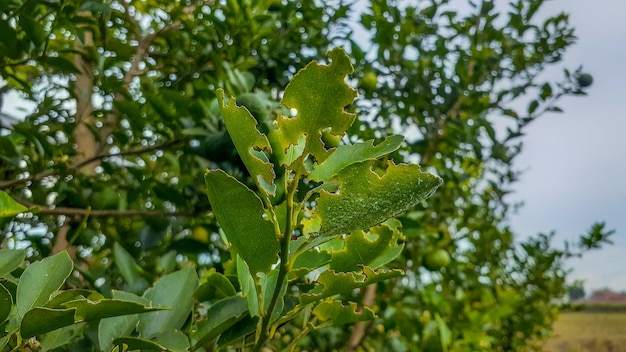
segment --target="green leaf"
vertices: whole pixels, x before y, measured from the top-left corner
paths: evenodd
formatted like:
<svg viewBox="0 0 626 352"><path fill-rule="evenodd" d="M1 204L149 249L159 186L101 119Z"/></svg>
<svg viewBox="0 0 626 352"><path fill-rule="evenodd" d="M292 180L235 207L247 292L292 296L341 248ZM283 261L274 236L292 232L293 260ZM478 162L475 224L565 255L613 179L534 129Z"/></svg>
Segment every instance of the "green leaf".
<svg viewBox="0 0 626 352"><path fill-rule="evenodd" d="M371 227L380 223L413 207L431 195L442 182L440 177L427 173L423 173L418 165L410 164L396 164L389 162L384 175L380 176L371 170L373 161L366 161L348 166L337 175L340 184L338 192L334 194L322 190L317 202L318 206L316 211L321 220L320 235L325 236L331 236Z"/></svg>
<svg viewBox="0 0 626 352"><path fill-rule="evenodd" d="M371 228L369 233L359 230L353 232L344 239L340 238L333 239L333 242L342 242L342 249L337 251L331 251L332 257L329 268L337 272L348 272L357 270L361 266L366 265L374 268L392 260L401 252L403 245L398 243L401 237L400 231L396 228L389 226L382 225ZM397 227L400 222L394 218ZM375 261L377 261L376 266L371 265ZM381 260L376 260L382 257L385 258ZM332 246L332 242L327 244Z"/></svg>
<svg viewBox="0 0 626 352"><path fill-rule="evenodd" d="M311 154L319 164L328 157L329 153L321 139L322 131L330 129L330 135L342 136L355 120L356 115L344 111L344 107L352 103L357 93L345 83L346 75L354 71L350 59L341 48L335 48L327 54L333 61L328 65L321 65L315 61L311 63L297 73L286 87L281 104L290 109L296 109L298 116L292 117L279 116L278 121L279 132L283 150L287 150L292 145L297 145L299 137L306 135L306 144L302 155Z"/></svg>
<svg viewBox="0 0 626 352"><path fill-rule="evenodd" d="M91 321L106 318L153 311L162 310L163 308L148 307L141 303L129 301L112 299L108 299L97 301L93 301L86 299L81 299L64 303L63 306L76 309L76 321Z"/></svg>
<svg viewBox="0 0 626 352"><path fill-rule="evenodd" d="M239 255L236 258L237 268L236 266L238 280L241 287L241 291L243 296L247 299L248 304L248 308L250 315L254 316L261 317L261 310L259 304L261 300L260 293L257 289L257 286L254 279L249 270L247 265Z"/></svg>
<svg viewBox="0 0 626 352"><path fill-rule="evenodd" d="M121 275L128 284L131 285L136 281L141 278L140 273L140 268L134 259L128 252L124 247L117 242L113 243L113 251L115 263L119 270Z"/></svg>
<svg viewBox="0 0 626 352"><path fill-rule="evenodd" d="M217 91L218 100L225 125L241 159L248 170L260 188L270 195L274 195L277 187L274 183L275 175L273 167L266 153L271 153L272 149L269 141L267 137L259 132L257 128L258 123L246 108L236 106L234 97L230 98L228 104L224 106L224 93L221 89Z"/></svg>
<svg viewBox="0 0 626 352"><path fill-rule="evenodd" d="M16 250L2 249L0 252L0 277L3 277L10 273L21 265L25 259L26 253L24 250Z"/></svg>
<svg viewBox="0 0 626 352"><path fill-rule="evenodd" d="M167 330L171 330L180 329L183 324L190 314L193 303L193 295L198 285L198 277L194 269L190 268L186 268L164 276L154 283L154 287L149 289L144 293L143 297L149 300L154 307L170 307L171 310L159 311L141 315L138 330L142 338L152 338Z"/></svg>
<svg viewBox="0 0 626 352"><path fill-rule="evenodd" d="M0 324L2 324L8 317L11 311L13 304L13 300L11 294L7 288L0 284Z"/></svg>
<svg viewBox="0 0 626 352"><path fill-rule="evenodd" d="M272 222L264 219L264 216L268 216L259 197L238 180L221 170L207 172L205 176L208 197L216 217L233 249L247 264L253 276L258 272L269 272L272 265L277 262L280 245Z"/></svg>
<svg viewBox="0 0 626 352"><path fill-rule="evenodd" d="M155 337L152 341L157 343L164 347L169 351L176 352L185 352L189 351L190 344L189 339L182 331L176 330L167 330L160 334Z"/></svg>
<svg viewBox="0 0 626 352"><path fill-rule="evenodd" d="M55 309L40 307L35 307L27 312L24 316L21 322L20 331L21 336L25 339L52 331L64 327L72 325L75 323L75 309Z"/></svg>
<svg viewBox="0 0 626 352"><path fill-rule="evenodd" d="M105 299L105 297L99 293L94 291L83 289L70 289L68 290L64 290L55 295L52 299L45 304L45 307L50 308L68 308L63 306L64 303L80 299L87 299L93 301L99 301Z"/></svg>
<svg viewBox="0 0 626 352"><path fill-rule="evenodd" d="M247 301L244 297L238 296L231 296L218 301L208 308L205 320L198 322L196 329L192 331L191 336L194 345L192 351L213 340L223 332L248 315L248 306Z"/></svg>
<svg viewBox="0 0 626 352"><path fill-rule="evenodd" d="M19 203L18 203L5 192L0 190L0 218L5 217L13 217L21 213L28 211L28 208Z"/></svg>
<svg viewBox="0 0 626 352"><path fill-rule="evenodd" d="M325 321L332 320L335 327L355 322L372 320L376 316L373 310L368 307L359 308L357 304L349 301L347 307L340 301L325 301L315 306L312 313L317 316L320 321Z"/></svg>
<svg viewBox="0 0 626 352"><path fill-rule="evenodd" d="M57 348L67 344L74 339L81 336L84 336L85 323L79 323L60 328L44 334L38 338L41 343L43 351L50 351Z"/></svg>
<svg viewBox="0 0 626 352"><path fill-rule="evenodd" d="M403 275L403 271L395 269L386 271L381 269L375 271L368 267L362 267L362 272L337 273L331 270L323 272L316 281L317 285L310 291L300 296L300 304L305 305L320 300L324 298L351 291L358 288L364 287L370 284L376 283Z"/></svg>
<svg viewBox="0 0 626 352"><path fill-rule="evenodd" d="M236 295L236 291L232 284L227 277L220 273L212 272L205 277L205 282L199 286L195 293L196 299L201 302L214 300Z"/></svg>
<svg viewBox="0 0 626 352"><path fill-rule="evenodd" d="M117 316L118 317L106 318L101 320L98 327L98 341L102 350L110 352L113 347L113 340L116 338L126 336L133 332L139 321L139 317L136 313L131 315ZM140 303L145 305L149 304L149 300L128 292L113 290L113 298L128 301Z"/></svg>
<svg viewBox="0 0 626 352"><path fill-rule="evenodd" d="M50 299L51 294L58 290L73 270L73 262L66 251L62 251L41 261L33 263L25 269L21 276L17 289L16 306L16 313L19 322L33 307L41 307L47 303Z"/></svg>
<svg viewBox="0 0 626 352"><path fill-rule="evenodd" d="M316 246L301 253L296 257L289 273L290 279L298 278L303 276L315 269L329 263L332 257L329 253L325 251L320 251Z"/></svg>
<svg viewBox="0 0 626 352"><path fill-rule="evenodd" d="M404 137L395 135L387 138L378 145L374 145L374 139L366 142L340 146L323 162L315 166L313 170L309 175L309 178L316 181L326 181L333 177L340 171L349 165L368 160L373 160L397 150L403 142Z"/></svg>
<svg viewBox="0 0 626 352"><path fill-rule="evenodd" d="M122 352L123 351L143 350L152 351L167 351L168 349L164 346L158 343L143 338L133 337L122 337L114 339L113 344L115 346L123 346L123 349L115 349L114 351Z"/></svg>

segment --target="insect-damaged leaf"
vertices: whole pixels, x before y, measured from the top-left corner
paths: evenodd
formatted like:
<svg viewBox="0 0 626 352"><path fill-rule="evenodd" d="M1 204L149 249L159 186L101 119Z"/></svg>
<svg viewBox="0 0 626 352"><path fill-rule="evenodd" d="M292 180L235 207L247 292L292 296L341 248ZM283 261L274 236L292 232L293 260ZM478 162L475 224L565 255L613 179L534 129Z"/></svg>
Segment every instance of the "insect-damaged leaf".
<svg viewBox="0 0 626 352"><path fill-rule="evenodd" d="M362 267L362 273L353 272L345 273L337 273L331 270L323 272L316 281L318 285L310 291L300 296L300 304L305 305L320 300L324 298L351 291L355 289L403 275L403 271L396 269L387 271L380 269L375 271L368 267Z"/></svg>
<svg viewBox="0 0 626 352"><path fill-rule="evenodd" d="M359 308L355 302L348 302L347 306L340 301L324 301L314 307L312 313L317 316L320 321L325 321L332 320L334 326L339 326L360 321L365 321L374 319L376 315L373 310L368 307Z"/></svg>
<svg viewBox="0 0 626 352"><path fill-rule="evenodd" d="M247 264L253 276L258 272L269 272L273 264L277 262L280 243L276 235L273 223L264 219L265 210L260 198L243 184L233 177L220 170L206 172L205 178L209 201L217 219L233 249Z"/></svg>
<svg viewBox="0 0 626 352"><path fill-rule="evenodd" d="M267 137L259 132L257 128L257 121L246 108L235 106L235 100L232 96L227 105L224 105L224 92L220 89L217 94L221 112L227 129L241 159L259 187L268 194L273 195L275 194L276 187L274 183L275 175L273 167L264 151L271 152L272 150L270 143Z"/></svg>
<svg viewBox="0 0 626 352"><path fill-rule="evenodd" d="M309 178L316 181L327 181L341 170L347 166L355 163L367 160L372 160L393 152L399 148L404 138L402 136L394 135L387 138L378 145L374 145L374 141L372 140L366 142L340 146L323 162L315 166L313 171L310 173Z"/></svg>
<svg viewBox="0 0 626 352"><path fill-rule="evenodd" d="M360 230L355 231L344 239L339 237L335 238L330 242L343 242L341 250L331 251L332 259L328 268L337 272L346 272L358 270L360 265L366 265L375 268L389 262L399 255L403 247L403 243L399 243L401 236L400 227L401 225L398 219L391 219L383 224L372 228L367 232Z"/></svg>
<svg viewBox="0 0 626 352"><path fill-rule="evenodd" d="M304 135L306 139L305 147L301 155L313 155L317 161L321 162L327 158L329 153L321 139L322 131L330 129L330 134L341 137L352 124L356 115L344 111L344 107L352 103L356 95L356 91L348 87L344 80L347 74L354 72L349 58L341 48L335 48L327 54L333 61L328 65L321 65L316 62L312 62L296 74L286 88L281 104L288 108L297 110L297 116L290 118L279 116L278 121L279 132L283 150L287 150L291 145L298 145L299 138Z"/></svg>
<svg viewBox="0 0 626 352"><path fill-rule="evenodd" d="M338 173L339 188L336 194L322 190L318 199L317 214L321 219L320 232L321 236L331 236L371 227L380 223L411 208L431 195L442 182L441 178L431 174L422 172L417 164L396 164L389 162L384 174L380 176L371 170L373 161L366 161L348 166Z"/></svg>

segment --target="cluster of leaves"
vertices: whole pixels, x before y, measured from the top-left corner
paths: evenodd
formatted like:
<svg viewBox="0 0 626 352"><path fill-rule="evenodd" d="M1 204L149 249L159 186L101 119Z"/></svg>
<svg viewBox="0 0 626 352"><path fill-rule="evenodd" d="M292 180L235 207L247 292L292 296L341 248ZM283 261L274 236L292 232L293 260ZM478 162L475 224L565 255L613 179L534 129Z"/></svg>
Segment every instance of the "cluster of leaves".
<svg viewBox="0 0 626 352"><path fill-rule="evenodd" d="M375 166L375 160L399 148L403 138L390 137L376 146L372 141L330 148L322 140L323 131L342 136L357 117L342 110L351 103L357 93L345 84L345 76L353 71L350 59L340 48L329 53L333 63L323 66L314 62L296 74L286 89L281 103L296 114L290 117L279 115L276 123L264 126L268 134L259 133L257 121L247 109L236 105L233 97L225 104L222 90L217 93L227 129L244 164L258 189L257 194L235 178L221 170L208 171L205 177L208 197L233 256L226 271L235 274L233 280L214 271L200 288L196 270L188 268L171 273L172 265L164 264L164 275L140 297L124 291L113 291L111 300L94 291L78 290L57 291L73 270L73 262L65 251L29 265L17 279L10 275L24 260L24 251L4 251L6 282L6 331L5 346L14 337L13 346L25 345L24 340L37 335L46 350L56 347L77 335L77 324L100 321L97 330L99 348L109 350L114 346L175 350L195 350L218 338L218 345L239 347L253 344L255 352L260 350L278 327L305 310L322 324L311 324L306 328L317 329L329 322L337 326L374 318L374 312L370 308L333 298L357 289L402 275L402 271L377 269L395 258L402 250L401 224L397 221L385 221L417 205L434 192L442 180L436 176L421 171L418 165L389 163ZM122 246L114 246L117 267L132 286L137 265ZM196 311L188 329L189 337L179 331L193 308L201 303L209 304L205 312ZM4 194L3 208L9 215L26 210ZM145 305L175 307L167 312L137 314L152 310ZM136 329L139 337L127 336ZM119 315L134 316L114 318Z"/></svg>
<svg viewBox="0 0 626 352"><path fill-rule="evenodd" d="M445 0L430 0L414 5L397 1L371 0L359 20L372 36L368 45L356 40L346 22L353 8L341 1L170 1L13 0L0 3L0 96L11 90L36 107L20 119L0 109L0 189L3 208L15 199L32 211L0 221L0 247L27 248L25 263L37 263L67 249L75 269L58 292L45 291L38 308L74 311L72 325L62 329L65 348L110 349L97 338L99 326L109 319L125 319L122 337L150 340L157 345L129 345L121 348L159 349L214 348L208 341L259 343L266 337L274 337L268 346L325 350L367 348L382 350L518 350L545 337L557 312L553 301L566 293L564 259L605 243L610 233L597 224L576 245L556 250L549 234L521 240L505 225L511 204L505 200L518 176L514 163L527 125L546 113L562 111L556 104L563 95L582 95L593 79L586 73L565 70L563 82L540 81L542 71L558 62L575 38L565 13L539 21L537 15L545 0L515 1L505 5L488 0L468 1L466 11ZM140 319L168 311L88 321L64 302L46 303L70 288L87 290L66 300L117 300L174 308L173 301L144 300L164 279L171 294L181 285L193 306L183 308L163 338L142 331ZM386 160L418 162L446 180L433 196L422 202L397 194L427 194L395 184L397 180L420 175L417 166L397 165ZM346 58L335 51L330 66L312 64L284 90L286 83L311 59L323 60L329 46L349 46L359 86L359 96L345 87L343 77L351 71ZM379 273L388 273L387 280L327 297L322 294L339 277L353 283ZM14 331L20 326L18 315L12 314L3 324L11 346L32 342ZM1 277L14 302L24 265ZM320 92L307 88L333 82L340 88L323 96L329 104L308 100ZM355 301L363 303L360 318L378 318L348 325L357 318ZM335 108L318 120L315 106ZM355 268L355 253L368 268ZM167 345L165 340L182 341L184 335L188 344ZM189 278L171 285L171 275ZM238 97L225 100L220 88ZM392 135L406 130L406 141ZM371 195L389 193L385 202ZM332 67L340 71L312 74Z"/></svg>

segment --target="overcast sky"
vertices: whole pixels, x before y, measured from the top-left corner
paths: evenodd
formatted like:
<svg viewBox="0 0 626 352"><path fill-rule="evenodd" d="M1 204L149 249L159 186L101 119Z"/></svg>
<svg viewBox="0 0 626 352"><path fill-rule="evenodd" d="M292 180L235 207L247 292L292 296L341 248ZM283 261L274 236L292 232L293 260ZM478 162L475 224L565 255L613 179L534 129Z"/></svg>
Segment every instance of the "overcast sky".
<svg viewBox="0 0 626 352"><path fill-rule="evenodd" d="M588 254L580 260L573 260L568 263L573 268L572 279L584 279L587 292L604 287L626 292L626 93L626 25L624 21L626 1L606 0L560 0L546 2L543 14L548 15L564 11L570 14L571 24L575 27L578 41L565 55L565 66L574 68L581 64L594 78L594 83L588 90L589 96L563 99L560 105L566 112L546 116L538 120L528 129L523 152L516 163L526 171L515 188L516 198L526 203L511 220L512 227L521 234L532 234L554 230L557 234L557 244L566 239L572 240L589 228L594 221L605 221L608 228L617 230L612 239L615 244ZM560 70L555 70L554 77L558 77Z"/></svg>

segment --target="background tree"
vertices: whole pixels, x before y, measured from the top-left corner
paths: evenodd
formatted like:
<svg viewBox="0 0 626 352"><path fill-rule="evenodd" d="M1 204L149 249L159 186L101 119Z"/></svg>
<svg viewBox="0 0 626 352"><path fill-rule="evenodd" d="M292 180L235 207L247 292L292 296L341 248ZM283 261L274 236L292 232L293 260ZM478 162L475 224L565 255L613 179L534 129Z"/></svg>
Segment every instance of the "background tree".
<svg viewBox="0 0 626 352"><path fill-rule="evenodd" d="M485 0L460 13L444 0L423 1L414 6L398 2L372 0L362 14L355 14L371 35L371 48L360 47L346 21L351 7L345 2L207 1L13 1L0 4L0 75L6 83L1 89L15 90L38 107L21 122L3 127L0 139L0 188L25 205L40 207L40 212L3 224L1 246L10 248L29 246L28 260L44 258L67 247L75 250L73 258L81 275L71 278L71 286L92 288L109 297L114 289L141 294L158 278L176 269L193 266L202 274L212 271L227 273L229 257L208 203L203 177L206 168L220 167L252 186L221 121L216 90L222 87L259 120L273 121L279 108L277 102L291 76L311 59L327 60L324 53L333 45L350 48L360 95L351 109L360 117L342 142L384 138L397 130L407 131L406 142L392 159L417 161L446 181L433 198L401 217L406 244L401 256L389 266L406 270L403 278L372 286L344 299L359 300L379 313L376 321L317 330L306 318L283 326L278 334L293 337L306 329L313 331L300 344L318 350L369 348L384 350L519 350L546 336L557 311L551 300L565 295L564 258L603 243L610 234L597 224L571 249L555 249L549 235L539 235L520 242L505 224L511 206L506 197L519 174L512 163L521 150L525 127L546 112L562 111L556 104L564 95L583 95L589 80L579 71L564 71L563 82L542 82L540 72L557 63L575 38L566 14L558 14L540 22L536 15L544 0L514 1L504 10ZM92 343L89 327L73 336L73 343ZM290 341L276 338L273 347L286 346Z"/></svg>

